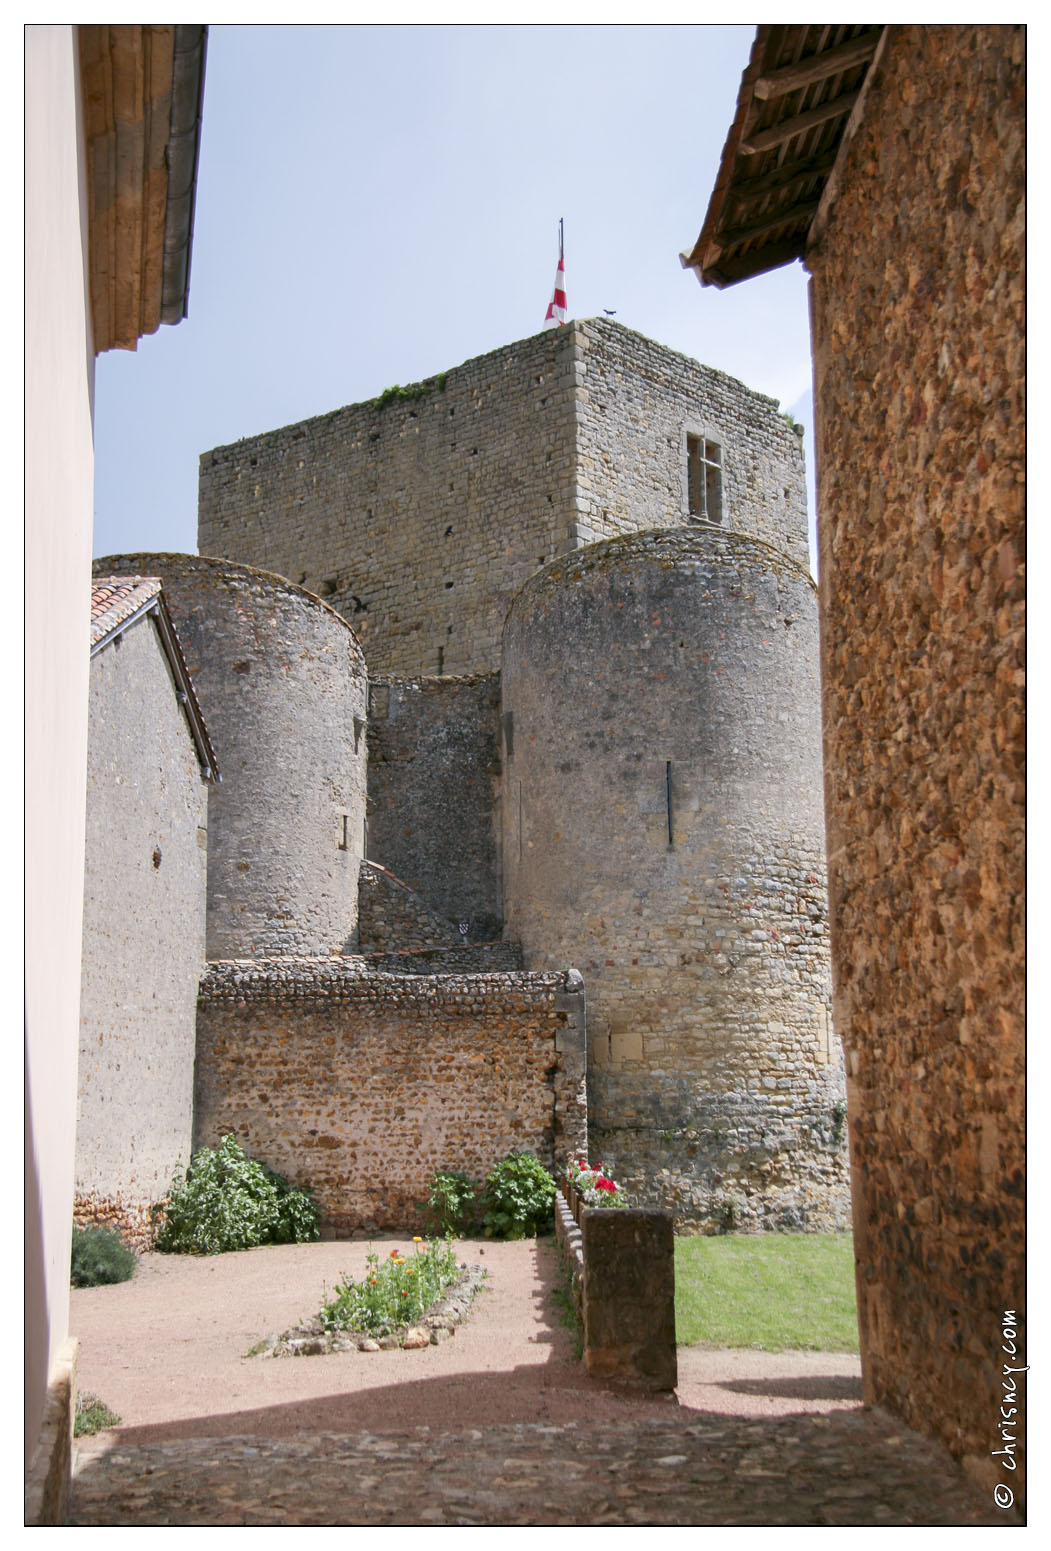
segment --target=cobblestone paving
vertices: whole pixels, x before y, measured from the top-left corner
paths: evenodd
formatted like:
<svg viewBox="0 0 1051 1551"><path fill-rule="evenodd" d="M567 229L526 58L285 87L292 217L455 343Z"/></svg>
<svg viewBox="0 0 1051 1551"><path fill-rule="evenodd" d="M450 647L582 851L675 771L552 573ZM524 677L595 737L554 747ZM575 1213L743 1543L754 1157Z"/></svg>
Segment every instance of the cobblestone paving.
<svg viewBox="0 0 1051 1551"><path fill-rule="evenodd" d="M505 1525L671 1526L676 1525L1008 1525L1019 1521L997 1510L940 1449L878 1411L861 1410L768 1419L710 1417L663 1421L508 1425L438 1433L420 1427L403 1436L323 1433L289 1439L199 1438L83 1456L77 1463L71 1523L78 1526Z"/></svg>

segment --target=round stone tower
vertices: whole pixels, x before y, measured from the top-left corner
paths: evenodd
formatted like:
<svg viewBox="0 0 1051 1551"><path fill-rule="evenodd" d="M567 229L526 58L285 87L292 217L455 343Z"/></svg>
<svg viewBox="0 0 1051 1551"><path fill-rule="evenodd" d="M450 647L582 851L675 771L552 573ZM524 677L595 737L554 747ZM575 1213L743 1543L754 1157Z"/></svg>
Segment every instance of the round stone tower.
<svg viewBox="0 0 1051 1551"><path fill-rule="evenodd" d="M639 1200L670 1206L684 1226L845 1226L849 1221L842 1059L829 1023L830 982L824 861L816 590L808 572L774 548L712 524L614 538L575 552L538 572L515 597L504 630L502 682L505 765L503 812L506 929L533 968L574 966L584 973L588 1002L590 1152Z"/></svg>
<svg viewBox="0 0 1051 1551"><path fill-rule="evenodd" d="M366 762L366 667L360 647L346 622L318 598L280 578L243 565L188 555L143 553L108 557L94 563L97 574L159 576L215 750L222 781L209 792L207 922L208 959L338 954L356 944L358 875L363 850Z"/></svg>

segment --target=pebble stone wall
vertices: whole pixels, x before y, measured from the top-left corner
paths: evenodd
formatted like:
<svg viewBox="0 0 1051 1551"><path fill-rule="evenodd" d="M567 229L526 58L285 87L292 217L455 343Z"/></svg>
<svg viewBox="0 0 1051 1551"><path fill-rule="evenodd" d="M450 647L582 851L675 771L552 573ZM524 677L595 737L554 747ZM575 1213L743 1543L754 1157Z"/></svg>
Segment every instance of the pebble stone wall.
<svg viewBox="0 0 1051 1551"><path fill-rule="evenodd" d="M717 527L696 527L613 539L548 566L516 598L504 636L503 713L513 746L505 750L504 855L507 930L532 968L575 964L588 986L589 1125L593 1149L639 1202L669 1206L682 1226L841 1227L849 1220L842 1059L831 1033L816 662L816 594L808 573L774 549Z"/></svg>
<svg viewBox="0 0 1051 1551"><path fill-rule="evenodd" d="M591 319L515 343L404 391L206 452L200 462L199 549L278 572L325 598L355 627L373 673L459 675L497 669L503 621L515 592L539 567L576 547L622 532L680 524L688 519L686 434L708 435L722 446L725 525L772 543L806 564L807 544L803 459L800 439L771 400L612 321Z"/></svg>
<svg viewBox="0 0 1051 1551"><path fill-rule="evenodd" d="M358 880L364 834L366 674L362 653L345 621L317 599L280 579L240 565L188 556L139 554L96 561L96 572L160 576L222 772L222 782L210 790L207 919L207 958L338 953L356 944Z"/></svg>
<svg viewBox="0 0 1051 1551"><path fill-rule="evenodd" d="M210 1145L232 1130L250 1153L316 1193L326 1232L335 1236L426 1227L421 1208L433 1173L440 1169L462 1170L478 1182L508 1151L529 1150L549 1167L559 1168L587 1147L584 1059L584 997L582 989L566 989L565 975L516 973L417 977L370 973L359 959L214 963L202 982L198 1029L196 1121L197 1145Z"/></svg>
<svg viewBox="0 0 1051 1551"><path fill-rule="evenodd" d="M860 1324L867 1397L941 1437L978 1477L1021 1496L1021 1406L1004 1419L1004 1367L1025 1365L1002 1348L1003 1313L1013 1310L1024 1354L1024 653L1025 29L1021 27L892 27L821 243L810 255L820 482L827 791L836 1020L848 1061Z"/></svg>
<svg viewBox="0 0 1051 1551"><path fill-rule="evenodd" d="M204 966L208 791L155 624L145 616L91 658L85 880L78 1086L74 1221L77 1226L107 1225L138 1248L151 1240L149 1207L164 1195L176 1169L188 1163L191 1143L197 986Z"/></svg>
<svg viewBox="0 0 1051 1551"><path fill-rule="evenodd" d="M466 924L468 941L498 940L503 924L498 854L499 714L499 677L496 673L455 678L370 679L368 743L368 855L417 891L439 913L457 925Z"/></svg>

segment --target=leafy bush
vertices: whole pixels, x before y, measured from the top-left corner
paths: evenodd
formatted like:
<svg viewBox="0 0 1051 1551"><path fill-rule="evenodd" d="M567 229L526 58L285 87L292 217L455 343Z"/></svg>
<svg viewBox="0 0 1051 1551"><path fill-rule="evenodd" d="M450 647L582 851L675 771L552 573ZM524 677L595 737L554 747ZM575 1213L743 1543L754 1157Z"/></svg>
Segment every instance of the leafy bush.
<svg viewBox="0 0 1051 1551"><path fill-rule="evenodd" d="M105 1429L119 1425L121 1418L117 1415L98 1397L92 1394L77 1394L74 1419L74 1436L91 1436Z"/></svg>
<svg viewBox="0 0 1051 1551"><path fill-rule="evenodd" d="M74 1229L72 1236L71 1265L71 1284L79 1288L120 1283L129 1280L135 1271L136 1257L123 1243L120 1237L115 1231L102 1227L93 1227L85 1229Z"/></svg>
<svg viewBox="0 0 1051 1551"><path fill-rule="evenodd" d="M439 1171L433 1176L426 1204L431 1219L442 1233L452 1233L461 1232L472 1223L474 1213L469 1209L476 1200L476 1194L473 1184L465 1174L459 1172Z"/></svg>
<svg viewBox="0 0 1051 1551"><path fill-rule="evenodd" d="M185 1176L175 1175L168 1202L154 1208L154 1215L164 1218L155 1246L162 1252L211 1254L254 1247L264 1243L304 1242L319 1239L318 1212L312 1196L260 1162L248 1158L232 1136L228 1134L217 1149L202 1148L193 1156Z"/></svg>
<svg viewBox="0 0 1051 1551"><path fill-rule="evenodd" d="M346 1278L337 1286L335 1296L321 1307L319 1319L327 1331L344 1330L363 1331L373 1335L383 1335L419 1320L438 1299L444 1288L457 1280L460 1274L454 1247L450 1241L429 1244L416 1237L413 1257L408 1261L396 1248L382 1261L374 1250L366 1257L367 1271L361 1283Z"/></svg>
<svg viewBox="0 0 1051 1551"><path fill-rule="evenodd" d="M553 1225L553 1201L558 1189L552 1175L530 1154L519 1153L510 1155L495 1166L486 1179L483 1195L485 1235L518 1239L531 1236Z"/></svg>

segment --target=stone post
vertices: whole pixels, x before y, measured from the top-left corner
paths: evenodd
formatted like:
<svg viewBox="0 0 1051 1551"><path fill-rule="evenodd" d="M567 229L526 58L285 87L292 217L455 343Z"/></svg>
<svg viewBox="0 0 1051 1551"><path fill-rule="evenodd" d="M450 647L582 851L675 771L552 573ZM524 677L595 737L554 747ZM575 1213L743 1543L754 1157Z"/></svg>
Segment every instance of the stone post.
<svg viewBox="0 0 1051 1551"><path fill-rule="evenodd" d="M672 1213L663 1209L584 1209L580 1215L584 1268L584 1357L588 1372L594 1378L630 1383L657 1391L673 1391L677 1382L674 1306L674 1245Z"/></svg>

